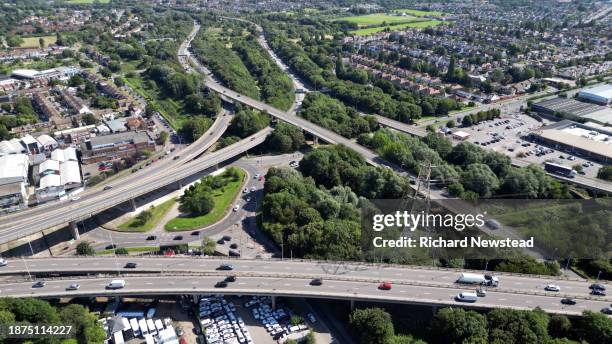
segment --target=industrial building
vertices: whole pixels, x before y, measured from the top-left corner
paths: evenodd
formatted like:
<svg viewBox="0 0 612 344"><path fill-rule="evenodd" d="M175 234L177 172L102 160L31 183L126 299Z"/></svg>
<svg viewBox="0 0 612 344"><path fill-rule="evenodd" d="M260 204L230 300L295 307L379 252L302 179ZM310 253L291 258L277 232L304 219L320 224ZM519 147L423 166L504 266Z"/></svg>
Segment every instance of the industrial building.
<svg viewBox="0 0 612 344"><path fill-rule="evenodd" d="M35 172L33 176L39 186L36 189L36 198L38 203L42 203L54 199L64 196L68 192L73 189L80 187L82 184L81 174L76 152L76 148L71 147L64 149L56 149L51 154L51 158L46 160L35 168Z"/></svg>
<svg viewBox="0 0 612 344"><path fill-rule="evenodd" d="M601 126L593 126L579 123L568 120L564 120L542 127L537 131L529 135L532 140L571 154L608 164L612 163L612 131L608 130Z"/></svg>
<svg viewBox="0 0 612 344"><path fill-rule="evenodd" d="M559 97L542 101L532 105L532 110L546 116L557 119L562 118L583 122L590 121L602 124L608 123L612 124L612 109L606 106L598 105L591 103L583 102L575 100L575 99Z"/></svg>
<svg viewBox="0 0 612 344"><path fill-rule="evenodd" d="M16 79L27 80L50 80L54 79L65 80L81 72L79 69L72 67L59 67L40 71L29 69L16 69L11 73L11 77Z"/></svg>
<svg viewBox="0 0 612 344"><path fill-rule="evenodd" d="M608 84L590 88L581 90L578 95L578 98L587 101L602 105L607 105L612 103L612 84Z"/></svg>
<svg viewBox="0 0 612 344"><path fill-rule="evenodd" d="M9 155L0 156L0 212L7 212L25 208L28 206L28 193L27 188L29 184L28 180L29 162L27 155L23 154L11 154Z"/></svg>
<svg viewBox="0 0 612 344"><path fill-rule="evenodd" d="M155 152L155 142L146 131L130 131L125 132L93 137L81 144L82 160L83 164L94 163L102 161L133 157L144 151Z"/></svg>

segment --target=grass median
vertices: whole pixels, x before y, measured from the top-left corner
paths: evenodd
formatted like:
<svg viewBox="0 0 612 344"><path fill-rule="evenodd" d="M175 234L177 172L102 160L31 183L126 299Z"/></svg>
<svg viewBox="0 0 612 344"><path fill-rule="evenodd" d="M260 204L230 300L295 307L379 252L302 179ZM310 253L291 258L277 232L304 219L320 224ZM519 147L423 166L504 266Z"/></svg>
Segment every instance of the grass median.
<svg viewBox="0 0 612 344"><path fill-rule="evenodd" d="M165 224L165 229L170 232L179 231L184 231L202 228L215 223L222 219L231 208L234 201L245 183L246 172L241 169L236 169L239 177L234 181L231 177L223 177L225 182L222 186L212 189L212 197L214 201L214 205L211 211L206 214L197 216L180 216L173 219Z"/></svg>
<svg viewBox="0 0 612 344"><path fill-rule="evenodd" d="M137 253L154 252L158 252L159 250L159 246L147 246L143 247L138 247L124 248L126 249L128 253ZM95 252L96 255L106 255L113 254L116 249L103 249L105 250L100 250Z"/></svg>
<svg viewBox="0 0 612 344"><path fill-rule="evenodd" d="M157 206L153 206L148 209L143 211L149 213L148 219L143 223L138 215L121 224L116 230L124 232L146 232L154 228L162 219L165 215L172 207L176 202L176 198L171 199L166 201Z"/></svg>

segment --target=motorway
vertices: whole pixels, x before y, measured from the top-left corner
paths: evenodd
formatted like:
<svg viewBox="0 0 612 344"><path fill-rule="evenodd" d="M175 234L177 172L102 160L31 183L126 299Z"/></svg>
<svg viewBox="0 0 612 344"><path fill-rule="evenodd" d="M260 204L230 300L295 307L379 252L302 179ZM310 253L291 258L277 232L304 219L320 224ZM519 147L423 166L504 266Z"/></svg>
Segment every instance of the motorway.
<svg viewBox="0 0 612 344"><path fill-rule="evenodd" d="M0 275L5 275L4 282L0 283L0 291L2 295L18 297L27 296L100 295L109 294L187 294L221 292L212 286L228 274L236 275L238 281L222 291L232 294L260 294L282 296L314 297L441 305L458 305L453 299L458 292L473 290L473 286L458 285L454 282L462 271L456 270L419 267L381 266L368 264L286 260L235 260L211 258L197 258L114 257L98 258L66 258L10 260L8 266L0 268ZM503 307L523 309L532 309L538 306L549 312L579 315L586 309L597 311L609 305L611 298L589 296L588 281L541 276L498 274L501 285L497 288L488 288L486 297L479 299L475 306L488 308ZM54 278L47 280L47 286L39 289L30 288L31 282L12 282L8 280L10 275L19 274L25 275L29 273L51 273L65 276L58 280ZM126 289L115 291L105 291L104 287L111 278L83 277L67 277L68 274L79 274L116 273L120 271L127 284ZM376 288L381 281L391 281L393 286L391 291L381 291ZM546 292L543 287L551 282L560 286L561 292ZM566 306L559 302L562 297L574 297L578 305ZM81 290L68 292L63 289L72 282L81 283ZM234 271L220 271L215 269L222 263L233 263ZM323 278L323 286L309 286L310 279L319 277ZM126 269L122 267L129 262L139 263L136 269ZM144 275L132 275L135 271Z"/></svg>
<svg viewBox="0 0 612 344"><path fill-rule="evenodd" d="M27 210L18 214L26 214L1 221L0 226L0 242L6 242L38 232L44 229L64 224L71 221L79 221L90 217L99 212L128 201L164 186L179 182L185 178L219 164L247 151L265 141L266 137L273 129L268 127L253 135L220 150L206 155L202 158L193 161L173 168L162 168L158 173L152 173L145 169L136 179L129 182L116 183L111 189L102 191L91 195L84 196L80 199L52 209L46 209L41 213L32 214ZM209 136L214 136L212 132Z"/></svg>

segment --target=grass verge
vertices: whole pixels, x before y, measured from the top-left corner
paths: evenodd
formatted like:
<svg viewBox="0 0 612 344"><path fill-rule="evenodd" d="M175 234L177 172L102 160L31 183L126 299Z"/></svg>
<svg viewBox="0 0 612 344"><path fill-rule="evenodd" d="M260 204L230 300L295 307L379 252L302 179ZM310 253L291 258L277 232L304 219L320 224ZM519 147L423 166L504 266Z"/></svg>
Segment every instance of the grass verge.
<svg viewBox="0 0 612 344"><path fill-rule="evenodd" d="M237 169L240 177L237 181L229 181L225 186L213 190L214 207L210 212L204 215L191 217L176 217L165 224L165 229L170 232L179 231L184 231L202 228L217 222L222 219L232 206L232 204L241 190L245 182L246 172L241 169Z"/></svg>
<svg viewBox="0 0 612 344"><path fill-rule="evenodd" d="M444 22L437 20L422 20L420 21L416 21L408 23L375 27L360 29L348 32L355 35L365 36L363 35L368 35L386 30L387 28L390 30L399 30L407 28L420 28L439 25Z"/></svg>
<svg viewBox="0 0 612 344"><path fill-rule="evenodd" d="M145 246L143 247L136 247L126 248L126 250L130 253L156 252L160 250L158 246ZM115 250L116 249L106 249L102 250L96 251L96 255L104 255L113 254Z"/></svg>
<svg viewBox="0 0 612 344"><path fill-rule="evenodd" d="M127 232L146 232L154 228L164 216L172 207L176 203L176 199L173 198L157 206L149 208L148 211L150 211L152 215L150 219L142 225L140 225L138 220L134 217L120 225L117 230Z"/></svg>

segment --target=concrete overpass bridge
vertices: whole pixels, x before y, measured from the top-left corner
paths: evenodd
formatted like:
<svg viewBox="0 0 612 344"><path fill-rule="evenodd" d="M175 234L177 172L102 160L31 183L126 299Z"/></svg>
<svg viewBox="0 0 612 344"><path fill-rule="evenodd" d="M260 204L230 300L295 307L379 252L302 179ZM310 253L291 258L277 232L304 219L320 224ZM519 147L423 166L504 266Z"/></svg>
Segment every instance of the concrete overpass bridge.
<svg viewBox="0 0 612 344"><path fill-rule="evenodd" d="M462 270L407 266L379 265L359 263L316 261L259 260L203 258L107 257L85 258L65 258L10 260L8 265L0 269L4 282L0 282L0 295L11 297L44 297L158 295L178 294L183 295L212 294L245 295L259 295L335 299L358 301L385 302L438 306L466 306L453 298L460 292L473 291L475 287L454 283ZM545 276L506 274L497 274L500 280L500 287L489 288L486 296L467 306L485 309L496 308L531 309L539 307L548 312L572 315L579 315L585 310L598 311L608 306L611 300L605 297L589 296L589 281ZM28 274L36 276L50 276L44 288L32 288L33 281L24 279ZM111 290L105 287L113 279L123 279L126 283L126 288ZM229 275L237 276L237 280L224 288L216 288L215 284ZM545 292L544 286L550 283L558 284L561 292ZM565 305L560 302L563 297L573 297L578 303L572 306ZM378 290L380 281L392 282L392 290ZM223 263L232 263L233 271L221 271L217 268ZM65 288L72 283L80 283L80 290L70 292ZM313 287L310 283L313 278L323 278L322 285ZM123 267L127 262L134 262L138 264L134 270Z"/></svg>
<svg viewBox="0 0 612 344"><path fill-rule="evenodd" d="M13 217L3 218L0 227L0 239L2 243L21 238L48 228L69 224L75 238L79 237L76 223L100 212L125 202L134 202L135 198L156 190L164 186L175 184L181 185L182 180L233 158L264 142L267 136L273 129L268 127L253 135L220 150L206 155L199 159L180 165L158 169L154 172L143 170L138 178L122 179L110 184L112 188L89 195L84 195L79 200L66 203L56 203L51 207L46 207L43 211L31 212L27 210Z"/></svg>

